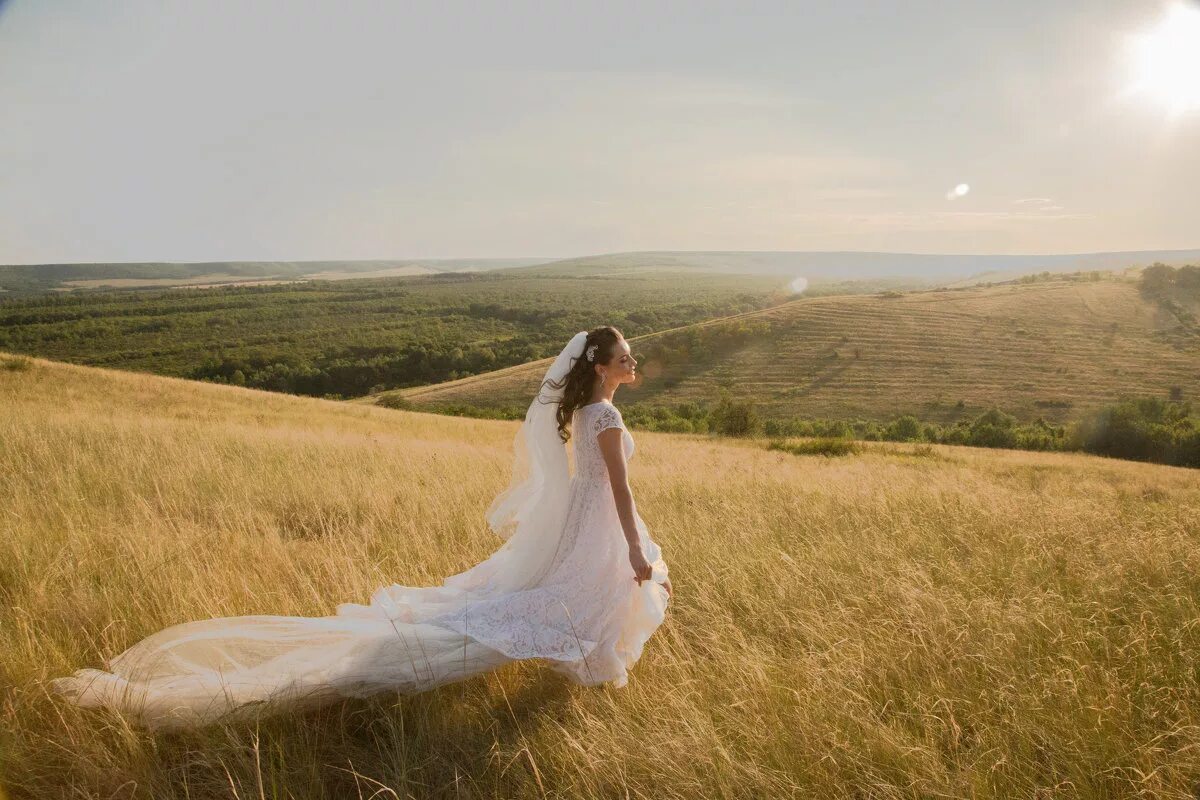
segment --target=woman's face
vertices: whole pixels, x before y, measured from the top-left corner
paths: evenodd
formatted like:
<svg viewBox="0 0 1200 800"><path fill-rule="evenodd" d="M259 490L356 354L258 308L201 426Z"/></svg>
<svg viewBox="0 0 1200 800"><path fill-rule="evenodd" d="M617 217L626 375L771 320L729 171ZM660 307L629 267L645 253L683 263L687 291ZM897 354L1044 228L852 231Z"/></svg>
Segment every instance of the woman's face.
<svg viewBox="0 0 1200 800"><path fill-rule="evenodd" d="M618 340L611 361L603 367L609 383L632 383L636 378L636 361L632 355L628 344L623 338Z"/></svg>

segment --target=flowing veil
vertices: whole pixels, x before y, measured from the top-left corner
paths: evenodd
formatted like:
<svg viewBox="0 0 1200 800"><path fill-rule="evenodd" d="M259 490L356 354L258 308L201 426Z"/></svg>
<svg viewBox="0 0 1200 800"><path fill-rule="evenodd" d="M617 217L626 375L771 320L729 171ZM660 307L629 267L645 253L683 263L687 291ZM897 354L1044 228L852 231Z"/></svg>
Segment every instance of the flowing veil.
<svg viewBox="0 0 1200 800"><path fill-rule="evenodd" d="M239 719L270 703L277 710L310 708L343 697L364 697L389 689L409 694L468 677L520 657L555 654L513 650L498 642L480 642L440 622L478 601L536 588L555 559L568 511L570 480L566 449L557 432L556 412L563 393L548 382L560 382L582 354L587 332L578 332L550 365L514 439L513 473L509 486L495 498L485 515L490 528L505 541L490 557L463 572L446 578L441 586L409 587L396 584L375 590L368 604L342 603L327 617L252 615L185 622L154 633L108 661L109 671L84 669L50 682L51 688L82 707L107 706L131 714L150 728L171 729Z"/></svg>

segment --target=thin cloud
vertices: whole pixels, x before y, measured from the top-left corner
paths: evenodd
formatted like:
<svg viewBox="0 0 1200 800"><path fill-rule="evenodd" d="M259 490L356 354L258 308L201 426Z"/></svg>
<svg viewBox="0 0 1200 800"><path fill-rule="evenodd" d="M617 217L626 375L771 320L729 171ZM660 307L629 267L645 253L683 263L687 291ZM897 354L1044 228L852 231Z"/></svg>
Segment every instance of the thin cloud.
<svg viewBox="0 0 1200 800"><path fill-rule="evenodd" d="M894 178L904 174L904 167L896 161L865 156L830 153L822 154L753 153L718 159L705 166L703 173L711 179L722 182L731 181L750 183L785 183L842 182L848 180ZM857 191L853 189L835 189L839 191Z"/></svg>
<svg viewBox="0 0 1200 800"><path fill-rule="evenodd" d="M1091 214L994 211L952 211L932 212L888 212L857 214L816 214L801 212L791 215L796 219L812 224L860 226L893 231L957 232L973 230L1002 230L1026 223L1046 224L1091 218Z"/></svg>

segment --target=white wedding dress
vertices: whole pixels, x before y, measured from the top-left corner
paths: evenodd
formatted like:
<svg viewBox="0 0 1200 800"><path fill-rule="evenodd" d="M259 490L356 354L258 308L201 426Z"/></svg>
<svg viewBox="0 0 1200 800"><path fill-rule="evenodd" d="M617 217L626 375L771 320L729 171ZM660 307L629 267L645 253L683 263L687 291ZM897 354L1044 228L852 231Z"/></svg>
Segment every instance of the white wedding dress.
<svg viewBox="0 0 1200 800"><path fill-rule="evenodd" d="M108 661L109 672L87 668L50 682L53 689L79 705L114 707L151 728L172 729L247 718L257 713L308 709L343 697L364 697L388 690L411 694L469 677L516 660L541 658L577 684L623 686L644 645L665 617L667 565L636 509L635 518L643 551L653 570L652 580L636 583L608 475L596 438L603 429L620 427L626 460L635 446L616 406L603 401L578 408L571 423L576 472L568 477L563 447L550 420L553 407L535 400L516 439L517 459L512 485L489 508L489 524L508 541L481 563L432 587L386 586L375 591L368 604L342 603L331 617L256 615L187 622L157 632ZM563 374L567 360L582 351L581 331L546 375ZM557 397L543 389L539 397Z"/></svg>

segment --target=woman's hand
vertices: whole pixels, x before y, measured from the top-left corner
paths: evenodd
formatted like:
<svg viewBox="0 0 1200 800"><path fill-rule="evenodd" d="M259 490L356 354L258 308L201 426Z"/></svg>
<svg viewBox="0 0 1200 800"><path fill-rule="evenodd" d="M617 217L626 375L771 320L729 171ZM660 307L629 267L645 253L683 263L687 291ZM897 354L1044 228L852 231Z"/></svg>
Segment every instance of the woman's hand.
<svg viewBox="0 0 1200 800"><path fill-rule="evenodd" d="M650 564L646 559L640 547L640 546L630 548L630 562L634 572L634 578L640 587L643 580L650 580L652 573L652 568Z"/></svg>

